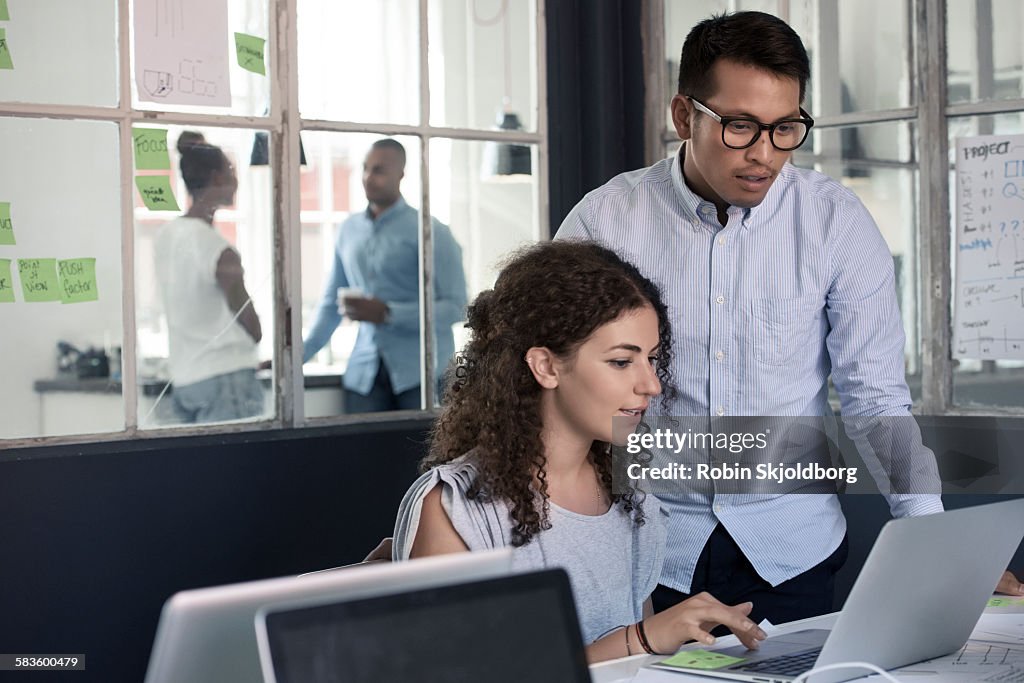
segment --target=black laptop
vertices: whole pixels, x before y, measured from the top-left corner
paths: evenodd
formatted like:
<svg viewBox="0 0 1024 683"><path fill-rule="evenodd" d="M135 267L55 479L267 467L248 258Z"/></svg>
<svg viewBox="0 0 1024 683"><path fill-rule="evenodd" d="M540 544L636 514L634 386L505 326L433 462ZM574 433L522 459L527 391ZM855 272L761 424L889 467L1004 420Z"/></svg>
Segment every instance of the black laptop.
<svg viewBox="0 0 1024 683"><path fill-rule="evenodd" d="M520 574L463 584L450 585L370 598L286 607L276 606L260 611L255 620L265 683L377 683L383 681L519 683L526 680L542 683L589 683L590 679L575 607L567 575L560 569Z"/></svg>

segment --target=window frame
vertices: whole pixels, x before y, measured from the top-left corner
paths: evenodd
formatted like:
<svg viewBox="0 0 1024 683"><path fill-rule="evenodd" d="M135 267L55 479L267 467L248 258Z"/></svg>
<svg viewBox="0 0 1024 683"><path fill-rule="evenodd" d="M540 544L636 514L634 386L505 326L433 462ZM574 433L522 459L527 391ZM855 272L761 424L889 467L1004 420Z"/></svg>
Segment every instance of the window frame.
<svg viewBox="0 0 1024 683"><path fill-rule="evenodd" d="M429 0L418 0L419 26L419 125L359 122L302 118L299 108L297 0L267 0L269 13L267 44L270 109L266 116L244 116L215 113L186 113L132 108L131 0L117 0L118 102L116 107L0 102L0 117L100 121L118 124L121 198L122 355L122 391L125 425L122 431L0 439L2 449L44 445L268 431L273 429L421 420L437 413L436 408L305 418L303 395L304 381L302 367L301 230L285 228L300 225L300 132L368 133L384 136L404 135L418 138L420 149L420 327L421 377L433 377L433 341L434 301L424 294L433 278L433 249L430 203L430 141L435 139L527 144L537 147L535 195L537 212L537 240L547 239L549 232L548 144L545 0L534 0L536 13L533 30L531 62L537 89L537 123L535 132L437 126L430 123L430 79L428 55ZM136 271L132 127L139 124L253 128L268 131L271 175L273 258L276 266L273 276L274 363L273 368L274 414L269 418L252 422L139 428L135 275ZM423 405L434 405L436 388L433 381L421 381Z"/></svg>

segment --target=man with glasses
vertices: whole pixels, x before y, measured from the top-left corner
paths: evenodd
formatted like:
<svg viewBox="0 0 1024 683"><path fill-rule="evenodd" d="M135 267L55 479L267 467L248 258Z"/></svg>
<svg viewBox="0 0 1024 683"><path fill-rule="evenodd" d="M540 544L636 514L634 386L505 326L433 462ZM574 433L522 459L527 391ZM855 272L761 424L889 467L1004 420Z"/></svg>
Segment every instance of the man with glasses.
<svg viewBox="0 0 1024 683"><path fill-rule="evenodd" d="M829 416L828 382L831 375L846 416L898 416L909 422L911 400L904 376L904 338L890 251L873 219L855 194L827 176L787 164L793 151L805 142L814 121L801 107L811 66L798 34L777 17L758 12L741 12L709 18L693 28L683 44L677 94L671 100L672 122L683 144L675 156L644 169L623 174L585 196L562 223L556 238L589 238L612 246L661 286L673 320L672 368L679 395L671 404L652 404L652 413L673 416ZM847 555L846 524L836 495L780 495L742 504L726 495L657 492L670 512L665 563L653 605L658 611L704 590L727 604L753 601L752 619L783 622L833 611L834 577ZM942 511L937 485L924 495L887 495L891 511L896 517ZM933 459L913 424L902 442L930 483L938 482Z"/></svg>

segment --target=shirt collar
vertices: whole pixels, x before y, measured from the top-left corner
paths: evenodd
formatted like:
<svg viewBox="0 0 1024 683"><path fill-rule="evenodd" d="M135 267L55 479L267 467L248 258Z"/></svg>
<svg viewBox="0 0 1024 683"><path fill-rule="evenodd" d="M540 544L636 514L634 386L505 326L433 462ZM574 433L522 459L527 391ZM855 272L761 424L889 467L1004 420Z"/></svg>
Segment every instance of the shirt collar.
<svg viewBox="0 0 1024 683"><path fill-rule="evenodd" d="M717 209L713 203L702 198L692 191L685 182L683 174L683 163L685 158L686 142L684 141L673 159L671 169L672 184L688 218L697 222L696 230L700 224L705 224L715 230L722 229L717 217ZM743 228L749 228L754 214L758 207L744 209L739 207L731 206L727 210L731 221L732 216L741 216ZM774 184L779 181L778 177L769 190L770 195L774 189ZM769 200L767 194L765 200Z"/></svg>
<svg viewBox="0 0 1024 683"><path fill-rule="evenodd" d="M396 213L405 208L407 204L403 196L400 195L396 202L383 211L375 219L369 207L369 204L365 210L365 216L372 222L378 222Z"/></svg>

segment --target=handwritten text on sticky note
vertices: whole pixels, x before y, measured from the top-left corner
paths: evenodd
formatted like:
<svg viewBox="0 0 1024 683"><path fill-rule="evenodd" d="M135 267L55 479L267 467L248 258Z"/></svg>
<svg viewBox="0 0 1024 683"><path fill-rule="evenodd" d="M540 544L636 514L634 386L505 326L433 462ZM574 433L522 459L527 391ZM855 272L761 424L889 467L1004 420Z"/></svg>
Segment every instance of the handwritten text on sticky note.
<svg viewBox="0 0 1024 683"><path fill-rule="evenodd" d="M15 301L15 293L11 268L11 259L0 259L0 303L10 303Z"/></svg>
<svg viewBox="0 0 1024 683"><path fill-rule="evenodd" d="M1006 607L1024 605L1024 599L1018 598L1013 598L993 597L988 602L988 607Z"/></svg>
<svg viewBox="0 0 1024 683"><path fill-rule="evenodd" d="M235 39L238 65L251 72L266 75L264 57L265 39L241 33L235 32Z"/></svg>
<svg viewBox="0 0 1024 683"><path fill-rule="evenodd" d="M13 70L14 68L13 62L4 27L0 29L0 69Z"/></svg>
<svg viewBox="0 0 1024 683"><path fill-rule="evenodd" d="M180 210L173 193L168 176L162 175L155 175L151 176L135 176L136 185L145 205L151 210L158 211L176 211Z"/></svg>
<svg viewBox="0 0 1024 683"><path fill-rule="evenodd" d="M0 245L16 245L11 214L11 204L8 202L0 202Z"/></svg>
<svg viewBox="0 0 1024 683"><path fill-rule="evenodd" d="M159 170L170 169L170 159L168 153L166 129L141 128L132 128L132 135L136 168L144 170Z"/></svg>
<svg viewBox="0 0 1024 683"><path fill-rule="evenodd" d="M744 661L743 659L707 650L687 650L678 653L672 657L661 662L662 665L710 670L720 668Z"/></svg>
<svg viewBox="0 0 1024 683"><path fill-rule="evenodd" d="M78 258L80 259L59 260L58 265L58 271L60 279L61 299L62 303L78 303L98 300L98 293L95 268L95 258Z"/></svg>
<svg viewBox="0 0 1024 683"><path fill-rule="evenodd" d="M38 302L61 301L61 296L57 271L56 259L52 258L42 259L18 259L18 268L25 302Z"/></svg>

